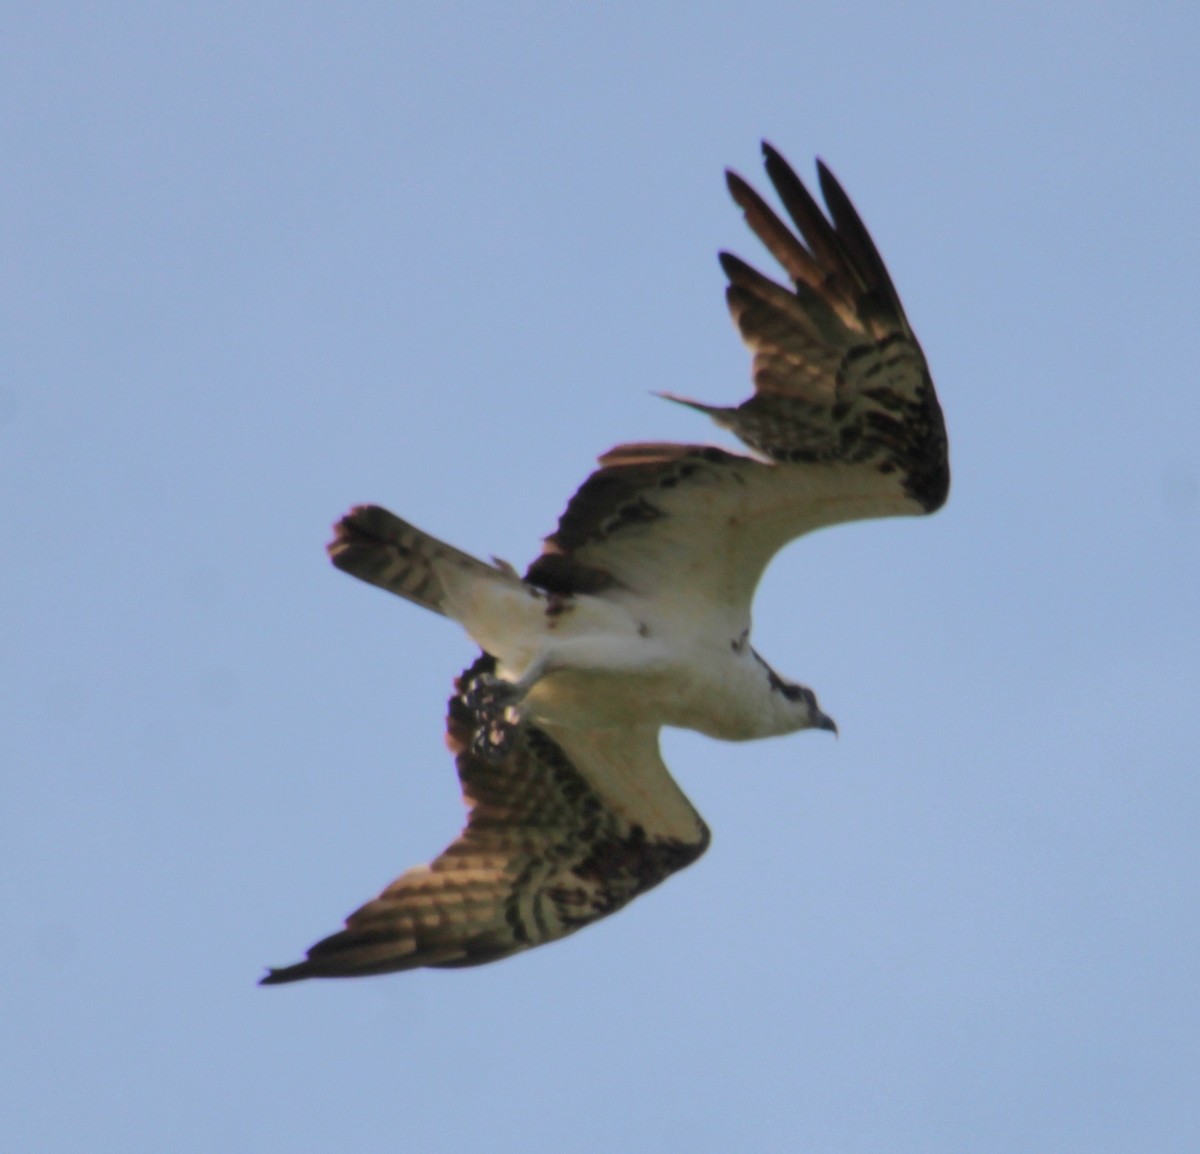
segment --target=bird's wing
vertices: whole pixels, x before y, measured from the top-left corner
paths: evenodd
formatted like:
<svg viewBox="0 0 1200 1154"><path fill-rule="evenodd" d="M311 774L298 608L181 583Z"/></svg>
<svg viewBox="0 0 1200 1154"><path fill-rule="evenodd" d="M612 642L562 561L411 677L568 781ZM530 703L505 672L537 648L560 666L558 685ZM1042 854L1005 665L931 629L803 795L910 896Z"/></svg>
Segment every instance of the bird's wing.
<svg viewBox="0 0 1200 1154"><path fill-rule="evenodd" d="M827 218L781 155L764 143L767 172L796 229L789 228L751 187L734 173L727 173L729 188L751 227L788 274L793 286L785 289L728 252L720 258L729 280L727 299L733 318L753 354L754 395L736 407L725 408L683 400L730 430L766 460L695 445L621 445L609 453L576 494L526 577L563 593L625 587L647 596L669 588L676 597L685 586L696 601L733 605L741 616L768 561L783 544L808 530L844 521L930 512L945 502L949 481L945 426L924 356L910 328L885 266L858 215L833 175L819 163L820 182L829 213Z"/></svg>
<svg viewBox="0 0 1200 1154"><path fill-rule="evenodd" d="M347 919L345 928L311 947L304 962L268 972L261 984L277 984L306 978L360 976L423 967L462 967L490 962L564 936L616 910L696 859L708 845L708 829L670 776L658 753L657 729L554 730L521 724L510 752L497 764L472 752L479 721L467 702L474 681L494 670L495 660L485 654L458 679L449 707L447 742L455 758L469 817L462 834L428 865L410 869Z"/></svg>

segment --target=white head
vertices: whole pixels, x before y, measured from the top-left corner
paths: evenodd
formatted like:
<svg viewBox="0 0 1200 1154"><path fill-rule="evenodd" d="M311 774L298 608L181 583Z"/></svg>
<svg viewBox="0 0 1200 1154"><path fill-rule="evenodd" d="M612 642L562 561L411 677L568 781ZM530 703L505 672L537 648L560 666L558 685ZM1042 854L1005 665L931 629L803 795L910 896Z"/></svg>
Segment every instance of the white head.
<svg viewBox="0 0 1200 1154"><path fill-rule="evenodd" d="M777 732L781 734L816 728L838 733L837 724L820 709L814 692L807 687L787 681L778 675L755 650L751 652L766 675L771 693L776 704Z"/></svg>

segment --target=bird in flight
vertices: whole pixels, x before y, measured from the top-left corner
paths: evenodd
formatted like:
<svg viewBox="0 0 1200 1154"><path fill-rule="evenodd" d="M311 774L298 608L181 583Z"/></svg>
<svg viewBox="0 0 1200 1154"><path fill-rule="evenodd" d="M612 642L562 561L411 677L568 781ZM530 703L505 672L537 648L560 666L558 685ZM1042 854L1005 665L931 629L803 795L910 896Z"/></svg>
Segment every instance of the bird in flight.
<svg viewBox="0 0 1200 1154"><path fill-rule="evenodd" d="M706 825L670 775L658 751L661 727L682 727L727 740L747 740L811 729L836 730L811 690L776 673L750 644L752 595L778 549L803 533L840 522L933 512L945 502L949 484L946 432L927 364L873 240L835 177L818 161L825 213L781 155L764 142L765 169L791 225L738 175L727 172L728 188L752 230L788 276L786 288L730 253L721 253L729 312L753 356L754 394L729 408L663 395L706 414L750 448L752 456L695 444L631 443L611 449L575 494L523 578L507 564L481 562L374 505L355 507L337 525L328 553L338 569L458 622L483 651L457 679L448 706L447 735L469 816L460 835L433 862L407 870L294 965L269 970L261 984L484 964L560 938L615 911L700 857L710 840Z"/></svg>

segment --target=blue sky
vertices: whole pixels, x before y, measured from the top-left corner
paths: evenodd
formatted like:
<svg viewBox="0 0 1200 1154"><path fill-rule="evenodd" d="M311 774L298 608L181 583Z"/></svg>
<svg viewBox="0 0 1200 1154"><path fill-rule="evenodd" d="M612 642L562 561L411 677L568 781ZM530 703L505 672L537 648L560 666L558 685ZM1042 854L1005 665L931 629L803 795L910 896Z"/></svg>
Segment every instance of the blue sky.
<svg viewBox="0 0 1200 1154"><path fill-rule="evenodd" d="M0 11L0 512L9 554L0 577L5 768L0 777L0 1118L9 1148L39 1152L512 1151L1194 1151L1200 1143L1198 967L1200 408L1194 341L1199 255L1198 11L1184 4L404 5L45 3ZM724 311L717 249L767 264L722 187L727 164L760 183L758 139L772 139L806 177L821 154L846 185L881 247L932 365L950 427L954 491L935 519L842 526L794 544L771 568L756 607L756 645L780 671L813 686L842 729L737 747L671 732L667 759L715 832L708 856L623 913L562 943L490 968L259 990L261 967L290 962L404 867L429 857L459 828L460 802L440 731L445 696L472 647L451 625L339 575L323 557L329 524L354 502L377 501L469 550L526 562L597 454L623 439L724 440L700 418L649 396L657 388L726 403L748 391L747 359Z"/></svg>

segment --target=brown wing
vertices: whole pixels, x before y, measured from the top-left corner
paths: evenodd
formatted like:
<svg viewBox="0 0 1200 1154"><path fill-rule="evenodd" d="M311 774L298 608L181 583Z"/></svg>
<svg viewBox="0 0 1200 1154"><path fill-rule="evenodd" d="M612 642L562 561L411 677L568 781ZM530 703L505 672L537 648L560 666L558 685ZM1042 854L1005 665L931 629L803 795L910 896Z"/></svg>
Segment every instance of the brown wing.
<svg viewBox="0 0 1200 1154"><path fill-rule="evenodd" d="M465 700L475 679L494 670L494 659L485 654L459 678L449 705L447 743L454 754L469 816L461 836L430 864L409 870L347 919L345 929L315 944L300 964L268 971L261 984L277 984L306 978L361 976L422 967L462 967L490 962L567 935L612 912L695 860L708 845L708 830L672 780L658 754L656 730L569 731L552 737L546 730L525 724L504 761L496 765L471 751L478 722Z"/></svg>
<svg viewBox="0 0 1200 1154"><path fill-rule="evenodd" d="M826 505L819 491L839 502L836 520L846 519L840 479L830 490L831 474L813 476L804 500L796 500L795 478L773 465L713 447L663 443L619 445L599 460L601 465L572 497L555 533L546 539L542 553L526 572L526 581L561 594L602 592L618 598L627 590L642 598L670 592L658 600L660 613L673 612L694 622L703 620L734 638L748 626L752 594L766 565L783 544L821 522Z"/></svg>
<svg viewBox="0 0 1200 1154"><path fill-rule="evenodd" d="M833 175L818 161L819 182L829 211L828 220L787 162L769 144L763 145L767 173L799 233L798 238L751 187L736 174L727 172L728 186L750 226L792 279L792 290L778 285L730 253L720 254L729 282L727 301L736 324L753 353L754 396L734 409L703 408L748 444L778 462L866 465L881 478L897 477L905 493L927 513L941 506L947 496L949 480L945 427L928 368L884 264L857 212ZM881 482L881 494L892 487Z"/></svg>
<svg viewBox="0 0 1200 1154"><path fill-rule="evenodd" d="M830 214L828 219L781 156L764 143L767 171L800 236L796 235L738 175L727 173L729 188L749 224L794 282L790 290L770 280L733 255L723 254L729 308L752 353L755 394L739 406L726 408L670 397L707 414L769 460L765 461L697 445L622 445L609 452L571 501L526 579L563 594L624 587L646 596L667 588L686 613L724 608L732 623L747 621L753 590L774 553L794 537L818 527L856 519L931 512L945 502L949 481L945 428L928 369L881 258L856 212L832 175L819 164L820 181Z"/></svg>

